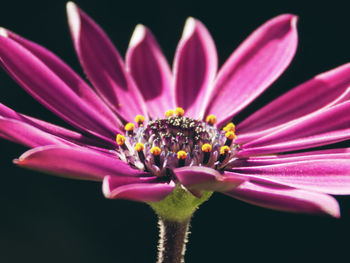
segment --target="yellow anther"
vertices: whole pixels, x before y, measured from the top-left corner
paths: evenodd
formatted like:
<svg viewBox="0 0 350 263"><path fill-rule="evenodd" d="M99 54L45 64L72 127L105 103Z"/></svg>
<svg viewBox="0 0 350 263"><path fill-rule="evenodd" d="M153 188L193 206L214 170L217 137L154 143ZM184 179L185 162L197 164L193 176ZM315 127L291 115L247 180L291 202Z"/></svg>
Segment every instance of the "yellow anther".
<svg viewBox="0 0 350 263"><path fill-rule="evenodd" d="M125 145L124 144L126 139L125 136L124 136L120 134L118 134L116 138L116 141L119 146Z"/></svg>
<svg viewBox="0 0 350 263"><path fill-rule="evenodd" d="M202 147L202 151L205 152L209 153L210 152L212 151L212 146L209 144L204 144Z"/></svg>
<svg viewBox="0 0 350 263"><path fill-rule="evenodd" d="M144 150L144 144L140 143L136 143L135 147L135 151L140 152Z"/></svg>
<svg viewBox="0 0 350 263"><path fill-rule="evenodd" d="M150 149L150 153L155 156L159 156L161 153L161 149L158 147L153 147Z"/></svg>
<svg viewBox="0 0 350 263"><path fill-rule="evenodd" d="M229 131L225 133L225 137L231 141L236 138L236 136L234 132L233 131Z"/></svg>
<svg viewBox="0 0 350 263"><path fill-rule="evenodd" d="M226 132L231 132L229 131L235 132L235 126L232 122L228 124L222 129Z"/></svg>
<svg viewBox="0 0 350 263"><path fill-rule="evenodd" d="M165 114L167 118L173 116L174 115L174 111L173 110L169 110L165 112Z"/></svg>
<svg viewBox="0 0 350 263"><path fill-rule="evenodd" d="M178 152L177 153L177 157L179 160L183 160L186 159L187 155L188 154L184 151L180 151Z"/></svg>
<svg viewBox="0 0 350 263"><path fill-rule="evenodd" d="M217 120L215 115L208 115L206 119L206 122L210 125L214 125L215 124Z"/></svg>
<svg viewBox="0 0 350 263"><path fill-rule="evenodd" d="M145 117L141 115L137 115L135 118L135 122L138 124L143 124L144 120L145 122Z"/></svg>
<svg viewBox="0 0 350 263"><path fill-rule="evenodd" d="M175 115L181 117L183 116L185 112L183 108L179 107L178 106L175 110Z"/></svg>
<svg viewBox="0 0 350 263"><path fill-rule="evenodd" d="M225 145L226 146L222 146L220 149L220 154L222 155L227 154L230 150L230 148L229 147Z"/></svg>
<svg viewBox="0 0 350 263"><path fill-rule="evenodd" d="M127 131L133 131L135 129L135 125L132 123L127 123L124 128L126 132Z"/></svg>

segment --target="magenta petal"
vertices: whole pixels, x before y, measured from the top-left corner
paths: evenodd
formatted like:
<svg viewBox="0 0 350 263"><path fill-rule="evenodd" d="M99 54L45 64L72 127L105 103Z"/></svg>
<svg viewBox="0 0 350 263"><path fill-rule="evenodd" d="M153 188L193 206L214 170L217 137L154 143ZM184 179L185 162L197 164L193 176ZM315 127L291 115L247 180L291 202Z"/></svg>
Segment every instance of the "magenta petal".
<svg viewBox="0 0 350 263"><path fill-rule="evenodd" d="M68 2L67 7L68 20L75 48L82 66L89 79L98 92L108 105L128 121L133 121L137 114L141 114L147 117L144 101L140 93L131 77L125 69L124 62L108 37L98 25L72 2Z"/></svg>
<svg viewBox="0 0 350 263"><path fill-rule="evenodd" d="M53 124L31 117L21 114L20 114L0 103L0 117L2 117L18 121L27 125L34 126L30 129L38 128L41 132L48 133L56 137L62 138L68 142L70 142L81 145L86 145L86 144L99 146L104 147L115 147L115 144L111 142L105 142L97 139L89 138L85 137L79 133L75 132ZM15 141L24 144L21 140L27 140L19 138ZM31 147L36 147L28 143L31 142L29 141L24 145ZM14 138L9 137L8 140L13 140ZM1 136L5 138L4 132ZM48 145L48 143L44 144L39 145ZM55 143L49 143L52 144L57 144Z"/></svg>
<svg viewBox="0 0 350 263"><path fill-rule="evenodd" d="M240 156L244 156L291 151L301 149L309 148L337 142L348 139L350 138L350 113L350 102L345 102L327 109L319 111L304 118L300 118L299 121L295 122L261 138L252 141L242 146L242 150L237 154Z"/></svg>
<svg viewBox="0 0 350 263"><path fill-rule="evenodd" d="M246 119L237 126L237 131L240 135L238 140L236 140L239 144L260 137L277 129L282 127L279 125L286 125L288 122L314 112L323 108L329 107L344 100L349 97L350 77L350 63L319 75L295 88L270 103Z"/></svg>
<svg viewBox="0 0 350 263"><path fill-rule="evenodd" d="M338 195L350 194L350 163L349 159L314 159L307 161L298 161L267 165L240 167L236 167L232 169L232 171L244 174L257 176L262 179L266 179L290 186L307 190Z"/></svg>
<svg viewBox="0 0 350 263"><path fill-rule="evenodd" d="M215 170L211 168L205 167L194 166L192 167L186 167L178 168L174 169L175 176L176 176L180 183L190 190L195 190L218 191L226 191L236 187L246 180L246 178L241 176L233 176L227 177Z"/></svg>
<svg viewBox="0 0 350 263"><path fill-rule="evenodd" d="M63 119L80 129L96 135L101 135L108 138L113 138L118 131L116 127L101 117L101 114L92 108L86 103L57 75L41 61L29 51L21 45L7 37L0 36L0 63L8 72L25 90L46 107Z"/></svg>
<svg viewBox="0 0 350 263"><path fill-rule="evenodd" d="M286 163L303 161L320 160L327 159L325 160L338 159L350 159L350 148L339 148L337 149L331 149L316 151L289 154L275 155L268 155L262 156L250 157L246 159L238 159L234 164L235 167L255 166L277 164L281 164Z"/></svg>
<svg viewBox="0 0 350 263"><path fill-rule="evenodd" d="M230 119L245 107L258 96L267 88L279 77L289 64L294 56L297 45L297 32L296 27L297 17L289 14L285 14L270 20L260 27L249 36L228 59L220 70L216 81L214 93L209 106L206 111L206 114L213 114L217 116L219 126Z"/></svg>
<svg viewBox="0 0 350 263"><path fill-rule="evenodd" d="M20 44L31 52L45 64L49 68L75 92L88 106L92 108L96 111L100 113L100 118L105 119L105 121L110 123L110 125L114 125L118 124L120 126L122 125L116 116L84 81L67 65L59 58L54 54L45 48L39 45L21 37L7 30L6 31L7 37L15 41Z"/></svg>
<svg viewBox="0 0 350 263"><path fill-rule="evenodd" d="M18 143L22 144L29 147L33 147L49 145L61 145L70 144L67 142L65 142L57 137L25 123L16 120L0 117L0 136L8 140Z"/></svg>
<svg viewBox="0 0 350 263"><path fill-rule="evenodd" d="M215 77L218 63L216 49L214 42L205 26L199 21L193 18L188 18L184 29L182 37L178 45L174 60L174 67L176 100L177 106L184 108L187 114L194 118L202 118L207 104L213 88L213 81Z"/></svg>
<svg viewBox="0 0 350 263"><path fill-rule="evenodd" d="M117 176L143 176L148 174L132 168L127 164L121 161L115 155L109 155L85 148L79 147L73 147L45 146L41 147L35 148L26 152L19 157L15 162L18 165L27 168L42 171L76 179L96 180L101 181L106 175Z"/></svg>
<svg viewBox="0 0 350 263"><path fill-rule="evenodd" d="M128 179L116 177L106 176L103 181L103 192L106 198L115 199L126 199L135 201L146 202L157 202L162 200L172 192L175 187L175 183L172 181L168 183L164 183L150 182L151 181L155 181L155 179L151 177L151 179L147 178Z"/></svg>
<svg viewBox="0 0 350 263"><path fill-rule="evenodd" d="M305 191L299 189L287 188L266 184L262 184L249 182L245 182L239 186L225 193L230 196L249 203L267 208L284 211L302 213L331 215L332 216L338 218L340 217L340 210L337 201L329 195Z"/></svg>
<svg viewBox="0 0 350 263"><path fill-rule="evenodd" d="M165 111L175 108L174 97L174 90L172 80L172 74L169 65L156 40L148 28L142 25L137 25L133 34L126 55L126 66L130 72L141 92L146 102L148 111L152 117L164 118Z"/></svg>

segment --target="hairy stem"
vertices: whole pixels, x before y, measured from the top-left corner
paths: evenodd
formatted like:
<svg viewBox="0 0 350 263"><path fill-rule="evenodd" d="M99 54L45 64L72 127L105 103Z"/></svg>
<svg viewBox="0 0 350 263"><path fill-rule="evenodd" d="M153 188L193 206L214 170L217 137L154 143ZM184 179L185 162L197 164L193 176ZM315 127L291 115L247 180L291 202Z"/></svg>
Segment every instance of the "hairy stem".
<svg viewBox="0 0 350 263"><path fill-rule="evenodd" d="M157 263L180 263L184 262L184 256L185 252L189 226L190 222L190 218L180 222L166 220L159 217L158 225L159 223L160 236L158 248L158 259Z"/></svg>

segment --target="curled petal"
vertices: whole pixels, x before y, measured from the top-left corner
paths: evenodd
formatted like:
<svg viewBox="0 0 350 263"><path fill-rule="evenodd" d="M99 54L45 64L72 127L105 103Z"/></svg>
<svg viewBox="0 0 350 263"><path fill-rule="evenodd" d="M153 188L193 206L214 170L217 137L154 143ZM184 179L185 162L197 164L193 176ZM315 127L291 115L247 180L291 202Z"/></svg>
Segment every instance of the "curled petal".
<svg viewBox="0 0 350 263"><path fill-rule="evenodd" d="M126 72L124 62L110 40L102 29L86 14L73 3L68 1L67 8L68 20L75 48L82 66L89 79L100 95L110 107L128 121L132 121L138 113L147 116L144 100L142 96L128 72Z"/></svg>
<svg viewBox="0 0 350 263"><path fill-rule="evenodd" d="M207 104L213 88L213 81L215 77L218 63L216 50L214 42L205 26L199 21L193 18L188 18L186 22L182 37L178 45L174 60L173 71L174 69L176 100L177 106L184 108L188 115L195 118L199 118L203 117L204 111Z"/></svg>
<svg viewBox="0 0 350 263"><path fill-rule="evenodd" d="M248 156L291 151L313 147L315 147L346 140L350 138L350 110L350 102L344 102L342 103L315 113L303 118L272 133L265 136L242 145L242 150L238 152L238 156Z"/></svg>
<svg viewBox="0 0 350 263"><path fill-rule="evenodd" d="M283 72L290 63L295 53L297 45L297 32L296 27L297 17L289 14L285 14L268 21L251 34L238 48L230 57L219 71L215 86L214 94L206 111L206 115L213 114L218 116L218 124L219 126L229 120L258 96L276 80Z"/></svg>
<svg viewBox="0 0 350 263"><path fill-rule="evenodd" d="M175 187L175 184L172 180L168 183L161 183L157 182L153 177L147 178L138 178L128 179L117 177L106 176L103 181L103 192L106 198L115 199L126 199L135 201L146 202L157 202L162 200L172 192Z"/></svg>
<svg viewBox="0 0 350 263"><path fill-rule="evenodd" d="M243 176L231 176L229 177L225 176L216 170L206 167L192 166L194 167L186 167L178 168L174 169L175 176L176 176L180 183L190 190L217 191L226 191L236 187L247 179Z"/></svg>
<svg viewBox="0 0 350 263"><path fill-rule="evenodd" d="M81 179L101 181L106 175L117 176L144 176L148 173L140 172L139 170L133 169L127 164L121 161L115 156L111 154L110 155L85 148L79 147L45 146L27 151L14 161L18 165L27 168L37 170L75 179Z"/></svg>
<svg viewBox="0 0 350 263"><path fill-rule="evenodd" d="M130 41L129 47L126 54L126 66L140 90L147 105L147 109L151 116L161 118L167 110L175 108L174 97L174 91L172 81L172 73L164 55L154 37L148 28L142 25L137 25Z"/></svg>
<svg viewBox="0 0 350 263"><path fill-rule="evenodd" d="M305 191L304 190L281 187L273 185L248 182L246 182L235 188L224 193L230 196L249 203L267 208L283 211L302 213L329 215L338 218L340 217L340 210L337 201L329 195Z"/></svg>
<svg viewBox="0 0 350 263"><path fill-rule="evenodd" d="M259 110L242 122L237 127L237 132L239 136L236 141L242 143L261 137L278 129L292 121L305 116L318 110L330 107L349 98L350 88L350 63L319 75L295 88L278 98Z"/></svg>

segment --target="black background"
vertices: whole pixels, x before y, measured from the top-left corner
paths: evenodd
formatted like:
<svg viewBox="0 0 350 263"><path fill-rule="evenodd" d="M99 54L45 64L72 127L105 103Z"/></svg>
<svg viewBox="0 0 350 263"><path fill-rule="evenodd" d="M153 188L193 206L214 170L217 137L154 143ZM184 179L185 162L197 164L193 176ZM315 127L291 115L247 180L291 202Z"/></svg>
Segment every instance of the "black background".
<svg viewBox="0 0 350 263"><path fill-rule="evenodd" d="M8 263L31 262L59 263L66 262L114 262L118 263L141 262L155 262L157 237L156 217L147 205L123 200L114 201L104 199L100 184L65 179L16 168L11 161L27 149L1 139L0 148L1 183L0 189L0 262ZM260 98L239 116L238 121L285 91L317 74L349 61L349 48L350 44L348 7L336 1L321 2L273 1L134 1L81 0L76 3L95 19L107 32L123 55L134 27L138 22L148 26L156 36L170 63L186 18L192 15L206 24L216 43L221 64L245 37L258 26L270 18L282 13L296 13L299 17L299 45L296 57L283 76ZM342 209L342 219L336 219L278 212L252 206L216 193L195 215L192 224L190 240L186 257L186 262L312 262L349 260L350 211L350 197L337 197ZM45 46L56 53L82 75L74 52L66 22L65 1L23 1L0 1L0 25L10 29ZM56 123L67 126L28 95L1 70L0 75L0 101L18 111ZM349 146L347 142L340 146Z"/></svg>

